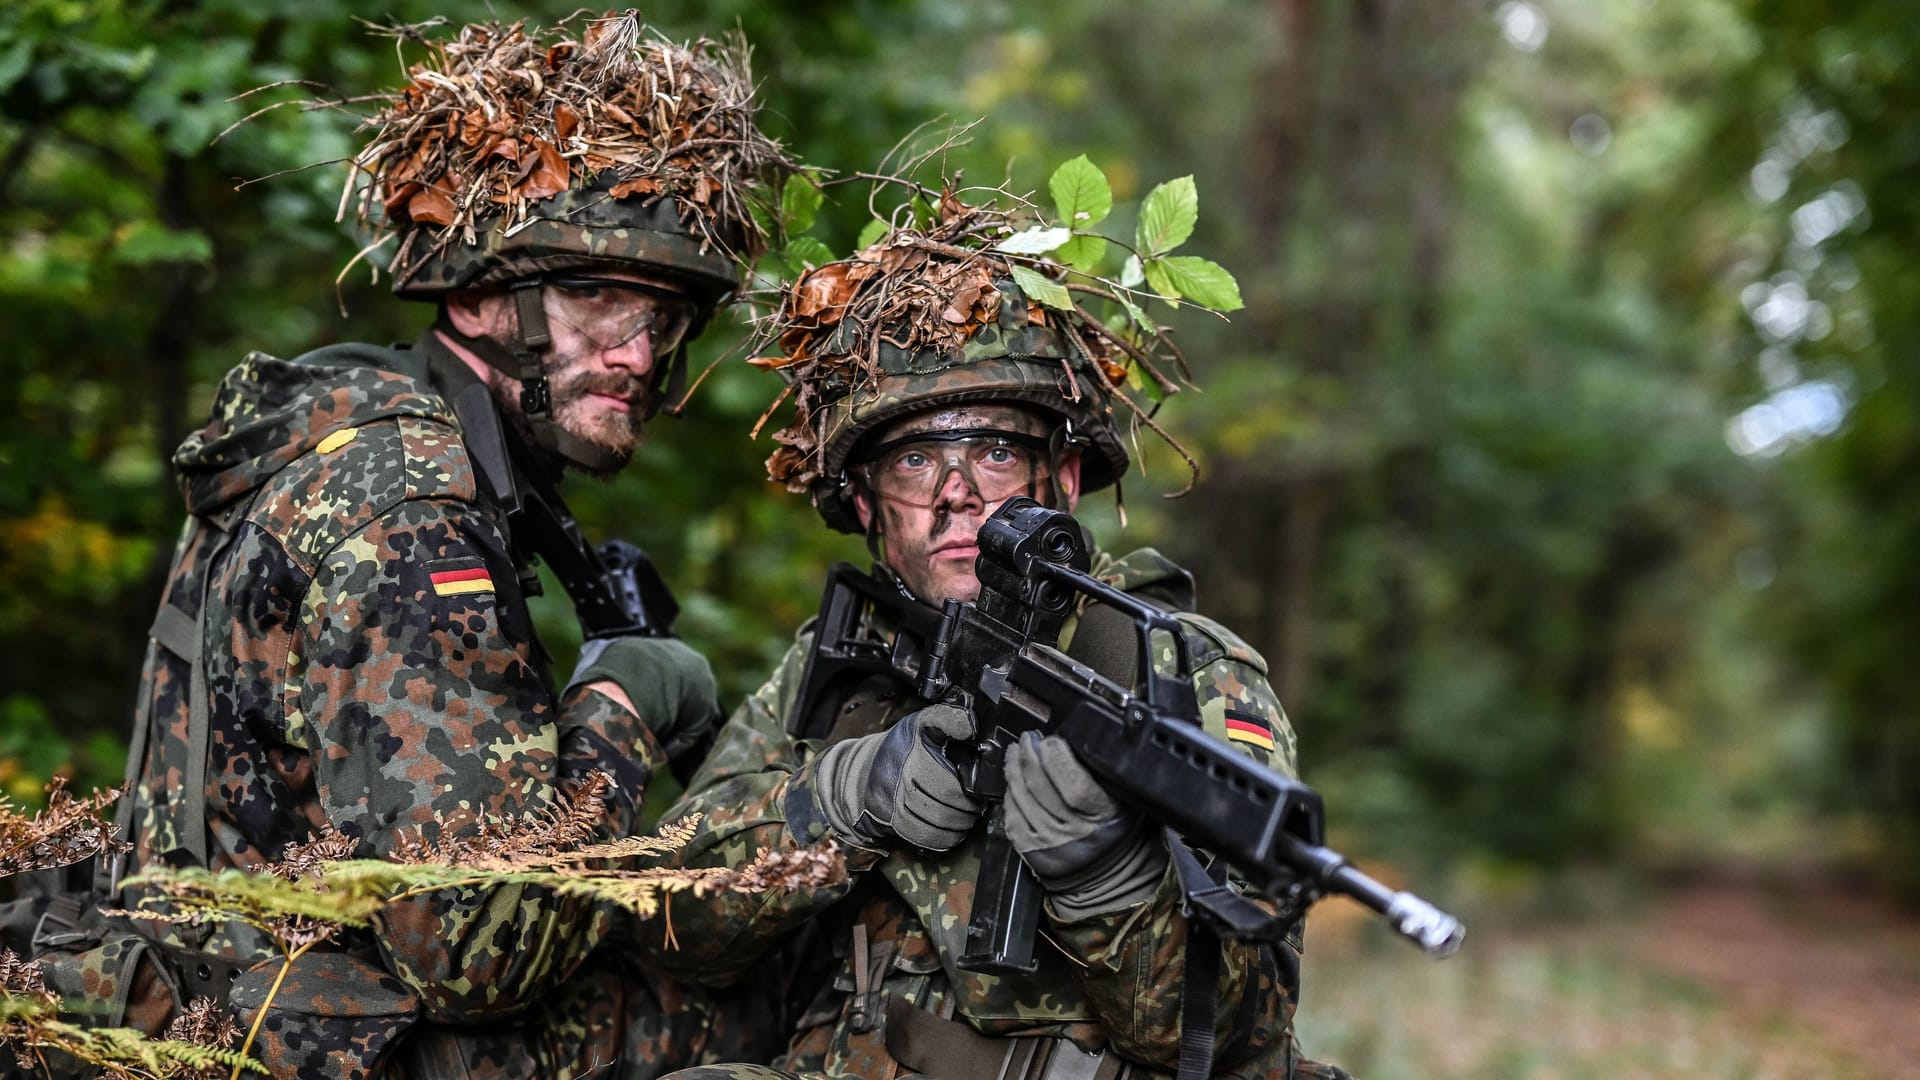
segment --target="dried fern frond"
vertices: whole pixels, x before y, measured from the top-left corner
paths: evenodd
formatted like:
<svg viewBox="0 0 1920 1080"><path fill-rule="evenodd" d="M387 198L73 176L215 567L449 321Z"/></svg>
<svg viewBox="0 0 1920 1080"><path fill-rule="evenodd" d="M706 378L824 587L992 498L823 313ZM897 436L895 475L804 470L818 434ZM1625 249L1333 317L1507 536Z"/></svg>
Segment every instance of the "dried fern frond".
<svg viewBox="0 0 1920 1080"><path fill-rule="evenodd" d="M484 865L354 860L330 864L323 870L322 881L331 895L386 901L445 889L513 884L536 885L563 896L576 896L612 903L643 919L657 915L664 895L684 890L703 896L722 891L751 892L825 887L846 881L845 858L833 844L792 852L767 851L745 867L631 867L632 859L670 854L690 840L699 822L696 816L663 828L660 835L585 845L569 851L521 854L511 859L490 858Z"/></svg>
<svg viewBox="0 0 1920 1080"><path fill-rule="evenodd" d="M265 866L268 872L288 880L301 880L311 878L327 863L349 858L358 847L358 841L342 833L329 821L307 841L288 845L279 861Z"/></svg>
<svg viewBox="0 0 1920 1080"><path fill-rule="evenodd" d="M240 1039L242 1032L229 1013L210 997L195 997L170 1023L163 1036L167 1040L188 1043L213 1049L227 1049Z"/></svg>
<svg viewBox="0 0 1920 1080"><path fill-rule="evenodd" d="M123 795L123 788L103 789L77 800L67 789L67 779L56 776L48 786L48 808L30 817L20 812L6 795L0 795L0 877L69 865L93 856L114 857L131 849L117 838L117 828L102 817L100 812Z"/></svg>
<svg viewBox="0 0 1920 1080"><path fill-rule="evenodd" d="M199 1080L228 1074L236 1067L266 1074L267 1068L229 1048L240 1031L209 999L198 999L170 1025L166 1037L157 1041L132 1028L85 1029L58 1018L61 999L47 990L38 964L25 961L10 951L0 950L0 1047L11 1051L22 1070L46 1072L46 1054L65 1055L99 1068L99 1075L120 1080Z"/></svg>
<svg viewBox="0 0 1920 1080"><path fill-rule="evenodd" d="M592 771L571 791L561 791L550 807L518 818L482 820L473 835L451 834L443 828L439 838L431 842L415 835L398 844L392 857L395 862L508 870L535 865L528 860L579 849L591 840L604 818L604 800L614 781L605 772Z"/></svg>

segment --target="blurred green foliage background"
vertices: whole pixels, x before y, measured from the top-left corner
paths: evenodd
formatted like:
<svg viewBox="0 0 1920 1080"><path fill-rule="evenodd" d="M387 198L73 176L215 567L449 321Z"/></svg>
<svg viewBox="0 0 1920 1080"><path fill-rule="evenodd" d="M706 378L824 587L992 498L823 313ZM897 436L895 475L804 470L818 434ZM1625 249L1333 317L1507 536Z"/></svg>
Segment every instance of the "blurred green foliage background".
<svg viewBox="0 0 1920 1080"><path fill-rule="evenodd" d="M1202 195L1196 249L1236 271L1249 305L1231 321L1176 319L1199 382L1161 415L1204 459L1201 488L1176 504L1180 462L1147 444L1123 531L1104 497L1087 514L1110 548L1155 544L1197 570L1204 605L1263 649L1343 845L1418 868L1466 904L1549 897L1570 867L1633 867L1654 878L1693 863L1849 870L1908 898L1920 894L1920 734L1912 660L1920 647L1920 75L1920 22L1903 0L1186 0L1182 4L670 1L646 12L675 35L742 27L754 43L770 129L807 161L847 172L870 167L912 127L939 116L985 120L947 162L973 180L1038 190L1055 164L1085 151L1115 181L1117 229L1153 184L1192 172ZM451 11L427 0L367 6L339 0L12 0L0 9L0 515L0 786L28 803L54 770L116 781L145 631L181 510L166 464L223 371L252 348L289 356L341 338L410 339L426 318L356 272L334 279L359 244L333 220L343 168L300 169L356 148L349 111L281 109L214 139L254 107L316 93L362 95L396 83L404 58L355 17L416 21ZM573 493L590 532L634 538L662 561L687 609L681 625L736 697L757 684L816 599L824 565L862 552L762 477L768 443L745 438L777 381L729 363L616 483ZM864 186L833 187L817 233L843 255L866 218ZM501 17L559 18L573 3L496 1ZM567 656L567 612L549 605L542 618L555 652ZM738 344L738 324L708 334L709 358ZM314 87L238 93L295 78Z"/></svg>

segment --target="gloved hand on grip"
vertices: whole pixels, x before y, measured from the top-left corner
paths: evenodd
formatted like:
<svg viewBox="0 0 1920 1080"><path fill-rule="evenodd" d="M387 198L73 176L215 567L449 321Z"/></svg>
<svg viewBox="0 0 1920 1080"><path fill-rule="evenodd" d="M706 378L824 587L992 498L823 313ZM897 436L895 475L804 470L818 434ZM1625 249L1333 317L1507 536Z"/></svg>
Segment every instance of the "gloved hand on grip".
<svg viewBox="0 0 1920 1080"><path fill-rule="evenodd" d="M815 763L811 782L815 796L832 829L850 841L868 847L884 847L894 837L927 851L946 851L957 845L973 827L983 807L963 790L956 768L943 753L946 740L969 738L974 732L973 718L966 709L938 703L909 714L884 731L841 742L827 749Z"/></svg>
<svg viewBox="0 0 1920 1080"><path fill-rule="evenodd" d="M711 666L704 656L677 638L629 636L588 641L582 648L580 658L567 689L604 680L612 681L626 694L637 715L659 741L669 760L678 762L688 751L709 743L724 718Z"/></svg>
<svg viewBox="0 0 1920 1080"><path fill-rule="evenodd" d="M1152 897L1164 874L1168 857L1160 832L1120 805L1075 756L1064 739L1030 732L1007 751L1006 762L1005 828L1010 841L1047 891L1056 917L1067 922L1129 908Z"/></svg>

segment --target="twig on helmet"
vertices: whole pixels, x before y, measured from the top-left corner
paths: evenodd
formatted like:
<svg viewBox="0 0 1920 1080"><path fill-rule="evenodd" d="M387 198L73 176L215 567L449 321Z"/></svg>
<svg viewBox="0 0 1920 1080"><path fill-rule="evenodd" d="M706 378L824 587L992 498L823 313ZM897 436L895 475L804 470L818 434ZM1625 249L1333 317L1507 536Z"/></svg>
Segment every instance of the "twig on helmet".
<svg viewBox="0 0 1920 1080"><path fill-rule="evenodd" d="M1171 328L1159 327L1156 331L1156 338L1175 360L1180 372L1182 382L1196 392L1202 392L1200 387L1193 381L1192 372L1184 353L1174 340Z"/></svg>
<svg viewBox="0 0 1920 1080"><path fill-rule="evenodd" d="M1178 393L1181 387L1169 379L1157 368L1146 350L1088 316L1087 330L1121 350L1165 393ZM1116 393L1121 388L1115 384Z"/></svg>
<svg viewBox="0 0 1920 1080"><path fill-rule="evenodd" d="M1165 393L1177 393L1182 388L1162 373L1154 363L1148 351L1131 341L1126 336L1111 329L1076 304L1073 308L1085 321L1087 329L1126 353L1155 383ZM1101 291L1069 284L1068 290L1086 292L1096 295L1108 295ZM1184 369L1184 360L1179 361Z"/></svg>
<svg viewBox="0 0 1920 1080"><path fill-rule="evenodd" d="M795 384L789 383L761 415L748 436L750 440L758 437L764 426L771 418L778 409L795 391Z"/></svg>
<svg viewBox="0 0 1920 1080"><path fill-rule="evenodd" d="M1189 476L1186 485L1178 491L1163 493L1163 498L1177 499L1191 492L1197 484L1200 471L1198 461L1184 445L1155 421L1151 413L1144 409L1128 395L1117 393L1112 396L1122 402L1132 411L1137 421L1156 434L1180 456L1189 469ZM1141 456L1136 441L1136 457Z"/></svg>
<svg viewBox="0 0 1920 1080"><path fill-rule="evenodd" d="M349 316L344 296L344 281L348 273L364 258L392 239L391 235L379 237L358 251L355 256L344 265L334 280L337 307L343 319ZM379 271L378 266L370 263L372 271L370 284L378 283Z"/></svg>
<svg viewBox="0 0 1920 1080"><path fill-rule="evenodd" d="M337 164L348 159L338 158L325 161L321 161L282 170L267 174L246 179L236 184L234 190L238 191L257 183L286 176L304 172L317 168Z"/></svg>

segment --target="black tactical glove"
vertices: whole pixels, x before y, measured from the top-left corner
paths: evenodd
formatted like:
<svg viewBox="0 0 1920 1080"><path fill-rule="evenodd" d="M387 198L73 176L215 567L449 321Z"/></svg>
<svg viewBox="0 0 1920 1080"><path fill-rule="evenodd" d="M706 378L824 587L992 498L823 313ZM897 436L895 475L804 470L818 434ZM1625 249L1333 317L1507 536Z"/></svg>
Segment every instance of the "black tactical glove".
<svg viewBox="0 0 1920 1080"><path fill-rule="evenodd" d="M1169 859L1162 839L1136 815L1124 809L1077 760L1068 744L1060 737L1029 733L1006 753L1005 824L1008 838L1048 892L1055 915L1064 922L1125 909L1149 899L1158 887Z"/></svg>
<svg viewBox="0 0 1920 1080"><path fill-rule="evenodd" d="M865 847L882 847L893 837L928 851L945 851L957 845L974 826L982 806L963 790L956 770L942 751L946 740L970 738L975 728L969 711L938 703L903 717L888 730L832 745L814 764L812 791L833 830Z"/></svg>
<svg viewBox="0 0 1920 1080"><path fill-rule="evenodd" d="M718 699L716 682L707 659L678 638L630 636L589 641L582 648L579 662L567 689L602 680L611 680L627 693L639 717L659 741L669 760L679 762L688 751L709 743L724 718Z"/></svg>

